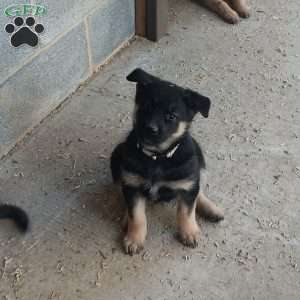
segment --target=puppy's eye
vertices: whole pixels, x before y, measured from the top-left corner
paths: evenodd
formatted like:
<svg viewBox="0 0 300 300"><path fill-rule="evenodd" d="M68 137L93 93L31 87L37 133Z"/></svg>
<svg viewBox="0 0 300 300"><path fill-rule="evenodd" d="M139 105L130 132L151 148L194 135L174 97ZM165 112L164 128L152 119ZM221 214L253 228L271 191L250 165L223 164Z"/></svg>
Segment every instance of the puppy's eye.
<svg viewBox="0 0 300 300"><path fill-rule="evenodd" d="M167 113L165 116L166 121L175 121L177 118L177 116L173 113Z"/></svg>

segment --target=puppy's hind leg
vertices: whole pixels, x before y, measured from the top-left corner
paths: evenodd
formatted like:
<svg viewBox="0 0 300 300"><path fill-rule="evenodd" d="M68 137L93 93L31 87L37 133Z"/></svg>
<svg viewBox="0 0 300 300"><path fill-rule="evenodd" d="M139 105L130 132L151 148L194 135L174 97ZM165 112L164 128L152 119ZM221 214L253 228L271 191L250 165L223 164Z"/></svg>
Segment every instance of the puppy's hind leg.
<svg viewBox="0 0 300 300"><path fill-rule="evenodd" d="M201 0L200 3L201 3L208 8L216 13L227 22L233 24L235 24L239 22L239 16L236 11L234 11L226 1L222 0Z"/></svg>
<svg viewBox="0 0 300 300"><path fill-rule="evenodd" d="M240 17L244 18L248 18L250 15L250 10L246 3L246 0L231 0L231 4L233 8L240 16Z"/></svg>
<svg viewBox="0 0 300 300"><path fill-rule="evenodd" d="M196 200L197 204L196 209L198 214L209 220L213 222L216 222L220 221L224 219L224 214L222 210L213 203L210 199L206 197L202 191L200 191L198 195Z"/></svg>

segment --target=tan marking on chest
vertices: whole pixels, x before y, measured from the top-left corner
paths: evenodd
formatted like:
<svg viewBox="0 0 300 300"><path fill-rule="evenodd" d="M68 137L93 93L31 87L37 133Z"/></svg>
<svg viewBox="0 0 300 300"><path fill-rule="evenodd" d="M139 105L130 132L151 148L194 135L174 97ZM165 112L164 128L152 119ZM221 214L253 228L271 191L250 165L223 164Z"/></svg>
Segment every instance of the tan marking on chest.
<svg viewBox="0 0 300 300"><path fill-rule="evenodd" d="M160 186L168 187L169 188L175 190L181 190L190 191L193 187L195 183L196 182L190 179L180 179L182 180L171 181L159 182Z"/></svg>
<svg viewBox="0 0 300 300"><path fill-rule="evenodd" d="M161 187L165 187L169 188L173 190L181 190L190 191L193 187L195 183L195 181L191 179L187 178L189 179L183 179L172 181L160 181L156 182L151 186L151 190L156 193ZM146 180L141 176L136 174L125 171L123 171L122 176L122 183L129 186L138 188L145 184Z"/></svg>
<svg viewBox="0 0 300 300"><path fill-rule="evenodd" d="M145 179L141 176L130 172L124 171L122 173L122 182L125 186L126 185L133 187L139 187L145 183Z"/></svg>

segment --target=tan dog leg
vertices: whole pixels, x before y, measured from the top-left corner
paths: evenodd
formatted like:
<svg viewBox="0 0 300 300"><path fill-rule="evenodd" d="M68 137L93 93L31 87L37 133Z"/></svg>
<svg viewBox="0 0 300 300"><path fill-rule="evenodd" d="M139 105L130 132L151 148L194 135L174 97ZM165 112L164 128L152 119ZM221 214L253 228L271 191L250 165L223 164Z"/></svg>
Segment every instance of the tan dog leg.
<svg viewBox="0 0 300 300"><path fill-rule="evenodd" d="M246 0L231 0L232 4L232 8L240 15L240 17L244 18L248 18L250 15L250 10L248 6L247 5Z"/></svg>
<svg viewBox="0 0 300 300"><path fill-rule="evenodd" d="M222 18L229 23L234 24L238 23L239 19L237 12L236 12L230 7L226 1L222 0L202 0L201 2L210 9L215 12Z"/></svg>
<svg viewBox="0 0 300 300"><path fill-rule="evenodd" d="M222 210L218 207L209 199L205 196L203 192L200 191L198 195L196 200L197 206L196 208L198 213L202 216L210 220L211 221L216 222L220 221L224 219L224 214Z"/></svg>
<svg viewBox="0 0 300 300"><path fill-rule="evenodd" d="M143 248L147 233L147 221L145 211L145 199L142 197L138 197L140 198L135 199L135 205L132 211L131 217L129 213L127 215L127 232L124 241L125 253L132 255L140 252Z"/></svg>
<svg viewBox="0 0 300 300"><path fill-rule="evenodd" d="M177 222L179 234L180 241L185 245L193 248L197 247L198 243L198 235L200 231L200 230L195 217L196 201L195 202L192 208L190 208L181 200L178 201L177 216Z"/></svg>

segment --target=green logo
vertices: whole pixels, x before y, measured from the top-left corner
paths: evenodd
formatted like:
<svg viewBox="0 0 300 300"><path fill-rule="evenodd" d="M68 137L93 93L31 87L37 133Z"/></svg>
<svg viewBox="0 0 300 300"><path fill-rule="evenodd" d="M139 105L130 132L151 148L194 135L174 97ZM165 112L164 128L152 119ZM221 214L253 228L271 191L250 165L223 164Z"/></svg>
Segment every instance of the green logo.
<svg viewBox="0 0 300 300"><path fill-rule="evenodd" d="M46 7L45 7L41 5L21 4L17 5L11 5L7 7L4 11L5 16L11 17L24 16L30 16L28 15L35 16L41 16L46 15L47 12Z"/></svg>

